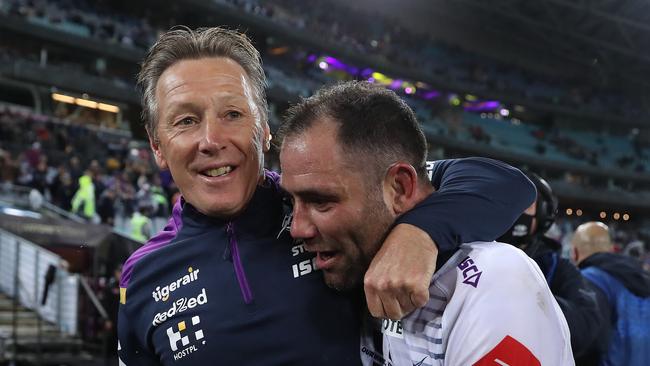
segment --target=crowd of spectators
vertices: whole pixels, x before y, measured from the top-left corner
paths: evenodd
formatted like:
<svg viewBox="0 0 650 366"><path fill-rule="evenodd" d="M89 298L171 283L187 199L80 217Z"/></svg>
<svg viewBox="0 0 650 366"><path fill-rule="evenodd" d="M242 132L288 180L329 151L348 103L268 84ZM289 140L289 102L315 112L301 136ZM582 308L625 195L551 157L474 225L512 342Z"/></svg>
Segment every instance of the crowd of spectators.
<svg viewBox="0 0 650 366"><path fill-rule="evenodd" d="M377 16L334 2L309 3L293 0L284 0L269 2L258 0L216 0L217 3L233 6L252 15L268 18L287 27L311 30L311 34L321 34L338 44L345 45L358 53L379 55L404 66L422 68L423 63L432 63L425 68L444 78L456 78L459 83L485 90L500 91L507 89L531 99L547 98L547 102L583 107L587 106L596 108L595 112L602 112L604 107L615 108L614 114L637 113L638 109L632 99L584 87L567 84L557 85L547 82L540 76L529 75L526 71L460 50L406 29L397 22L383 17L377 22ZM8 0L0 3L0 13L31 19L45 19L51 25L60 25L63 30L73 30L62 26L72 24L87 30L81 33L101 40L144 49L156 38L157 28L146 20L111 9L110 3L101 2L91 3L85 0ZM568 138L556 137L551 143L570 156L598 166L598 155ZM102 68L95 65L88 70L90 74L99 74L124 87L131 87L132 77L100 72ZM37 55L20 53L0 47L3 60L19 57L26 60L36 61ZM626 168L630 167L638 171L644 168L634 162L634 156L620 156L619 166ZM473 137L482 143L491 141L490 134L472 126L470 131ZM71 71L79 68L74 62L67 63L59 61L56 65ZM296 93L304 96L309 88L294 88ZM271 67L268 74L272 75L280 71ZM540 152L544 152L544 146L537 146ZM298 81L288 85L299 85ZM283 75L285 80L291 76Z"/></svg>
<svg viewBox="0 0 650 366"><path fill-rule="evenodd" d="M455 94L442 92L434 99L424 99L417 95L408 95L399 87L396 91L413 107L422 123L431 125L439 134L453 139L496 147L511 151L518 146L524 153L549 160L566 162L607 169L621 169L628 172L641 173L650 170L650 146L641 135L638 129L631 129L627 136L620 135L616 136L604 130L599 131L569 128L569 122L558 119L552 123L540 124L533 120L521 120L500 114L501 104L490 113L467 111L461 101L456 105L449 102ZM304 96L310 95L321 85L337 81L354 79L354 75L338 70L332 71L319 67L318 61L309 63L306 56L302 53L291 55L267 55L265 66L271 87L279 86L288 92Z"/></svg>
<svg viewBox="0 0 650 366"><path fill-rule="evenodd" d="M78 0L8 0L0 3L0 12L8 15L24 17L33 22L58 28L65 31L76 33L80 35L99 39L104 42L120 44L127 47L148 48L156 38L157 34L147 20L130 15L114 11L107 2Z"/></svg>
<svg viewBox="0 0 650 366"><path fill-rule="evenodd" d="M89 216L82 209L77 213L93 221L115 226L119 230L128 231L128 219L140 208L147 207L152 216L166 218L169 213L169 200L177 191L168 174L158 172L153 163L148 146L142 142L133 142L129 137L117 131L108 131L62 120L55 117L40 115L19 107L0 105L0 185L15 185L33 188L54 204L68 211L73 210L73 198L84 176L91 178L94 189L94 209ZM164 195L162 201L158 194Z"/></svg>
<svg viewBox="0 0 650 366"><path fill-rule="evenodd" d="M215 2L232 5L252 15L268 18L290 28L296 28L326 37L331 42L342 45L358 53L374 55L404 67L426 70L428 75L453 85L461 85L476 90L508 93L536 101L585 109L597 113L608 113L619 116L638 117L645 113L640 107L641 101L613 92L598 89L579 83L558 79L547 81L549 76L537 75L510 64L506 65L483 55L478 55L444 43L427 35L411 31L395 20L366 11L357 10L336 2L306 2L298 0L280 0L271 2L260 0L215 0Z"/></svg>
<svg viewBox="0 0 650 366"><path fill-rule="evenodd" d="M334 2L306 2L298 0L282 0L270 2L261 0L215 0L215 2L235 7L251 15L267 18L282 25L326 37L332 42L358 53L374 55L404 67L428 70L425 75L452 85L460 85L476 90L507 93L546 103L567 106L592 112L637 118L647 113L640 108L642 103L633 97L559 79L549 81L549 75L540 76L512 65L507 65L485 56L481 56L441 42L426 35L410 31L396 21L383 16L352 9L345 5ZM130 47L145 49L154 41L159 30L145 19L139 18L113 10L108 3L83 0L7 0L0 4L0 13L27 18L31 21L45 23L63 30Z"/></svg>
<svg viewBox="0 0 650 366"><path fill-rule="evenodd" d="M1 137L3 150L0 163L8 169L2 171L3 180L36 187L62 207L69 208L69 197L83 172L90 169L97 187L98 212L110 211L112 206L127 215L137 210L136 193L140 191L143 180L149 188L157 178L149 165L137 163L136 156L149 154L147 149L134 150L127 147L128 139L112 142L109 146L122 146L116 151L110 149L105 153L98 150L84 151L88 145L77 125L58 122L66 126L64 134L58 130L44 134L56 136L56 146L52 149L52 141L37 135L13 133L23 140L13 141L9 131ZM518 128L496 113L488 115L479 122L460 107L453 108L443 97L433 101L418 100L412 96L404 95L417 112L422 122L440 128L439 133L453 139L513 150L518 139L525 140L525 133L534 140L529 144L522 144L525 152L549 159L565 159L605 168L619 168L632 172L645 172L648 168L649 148L637 134L631 133L628 143L612 147L607 134L594 138L583 132L529 125L525 128ZM342 8L334 3L305 3L293 0L282 0L271 3L255 0L215 0L257 16L262 16L290 27L310 30L330 37L333 42L350 45L356 52L374 54L407 64L418 57L399 58L412 52L436 49L437 57L421 57L436 62L450 60L443 74L458 75L451 63L462 68L470 64L458 61L474 59L461 51L412 34L390 20L380 22L357 11ZM7 0L0 2L0 13L32 19L45 18L53 24L73 23L88 28L88 36L143 49L155 38L156 28L146 21L111 11L106 3L91 4L84 0ZM278 87L293 95L307 96L324 83L333 81L334 77L313 65L305 67L305 51L301 57L294 55L276 58L265 54L265 66L271 87ZM0 41L0 59L10 61L19 58L33 62L42 62L42 56L16 46L6 47ZM482 59L481 65L474 64L468 73L482 82L488 82L485 69L492 67L490 59ZM578 89L566 86L561 88L575 103L587 103ZM23 159L39 150L51 151L40 161L32 159L26 166ZM56 110L54 114L83 125L86 115L73 116ZM521 84L523 90L538 90L541 82L529 78L530 84ZM49 117L29 116L41 130ZM511 131L505 135L494 129L495 124L511 125ZM70 70L76 68L72 57L70 62L59 65ZM521 71L499 66L495 69L505 73ZM133 87L122 78L111 76L127 87ZM31 146L27 152L9 146ZM76 146L74 142L82 139L86 145ZM172 193L162 181L164 191ZM116 166L126 171L118 174ZM427 45L418 48L414 44Z"/></svg>
<svg viewBox="0 0 650 366"><path fill-rule="evenodd" d="M639 144L637 139L601 132L596 135L591 131L572 129L568 127L546 126L502 117L495 113L482 113L480 119L474 117L472 112L460 112L454 120L449 119L447 114L441 115L433 114L434 125L438 127L439 134L462 140L464 138L474 143L498 148L508 152L522 152L529 156L578 165L633 173L646 173L650 168L650 148L645 144ZM424 124L429 121L424 119Z"/></svg>

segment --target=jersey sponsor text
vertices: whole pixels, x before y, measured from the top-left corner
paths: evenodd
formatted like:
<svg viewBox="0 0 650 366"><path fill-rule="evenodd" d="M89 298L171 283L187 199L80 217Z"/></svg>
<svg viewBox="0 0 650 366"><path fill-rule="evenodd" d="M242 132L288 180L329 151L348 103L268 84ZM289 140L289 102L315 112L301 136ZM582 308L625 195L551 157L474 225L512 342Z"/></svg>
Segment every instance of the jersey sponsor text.
<svg viewBox="0 0 650 366"><path fill-rule="evenodd" d="M156 302L160 301L164 301L168 300L171 292L173 292L181 287L186 285L197 280L198 279L199 269L194 270L191 266L187 269L189 273L183 276L163 287L157 286L155 290L152 293L152 297Z"/></svg>
<svg viewBox="0 0 650 366"><path fill-rule="evenodd" d="M168 319L189 309L191 309L197 306L206 304L208 300L205 288L203 288L199 294L195 297L185 298L187 297L180 298L174 301L171 308L166 311L161 312L156 314L152 322L152 326L157 326L163 323Z"/></svg>
<svg viewBox="0 0 650 366"><path fill-rule="evenodd" d="M401 321L397 321L388 319L382 319L382 333L394 337L402 339L404 338L403 329Z"/></svg>

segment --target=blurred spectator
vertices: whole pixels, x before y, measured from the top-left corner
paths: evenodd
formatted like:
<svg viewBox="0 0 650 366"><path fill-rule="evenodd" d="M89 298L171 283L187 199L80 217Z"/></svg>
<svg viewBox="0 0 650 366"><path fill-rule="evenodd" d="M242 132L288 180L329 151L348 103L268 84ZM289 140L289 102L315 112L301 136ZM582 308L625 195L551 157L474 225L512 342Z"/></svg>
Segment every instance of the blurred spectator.
<svg viewBox="0 0 650 366"><path fill-rule="evenodd" d="M111 189L106 189L100 196L97 209L97 213L100 218L102 223L112 226L116 223L114 221L116 213L115 208L115 200L116 196L114 191Z"/></svg>
<svg viewBox="0 0 650 366"><path fill-rule="evenodd" d="M19 170L17 163L13 160L10 152L0 149L0 183L6 182L11 183L15 182L18 178Z"/></svg>
<svg viewBox="0 0 650 366"><path fill-rule="evenodd" d="M520 217L499 241L514 245L525 251L539 266L546 279L551 290L564 314L570 329L572 350L576 361L576 365L592 365L591 360L586 358L589 350L596 348L606 349L606 343L600 342L599 333L608 319L604 319L600 312L595 296L595 291L570 261L560 256L561 244L545 235L554 222L557 215L558 201L550 186L544 179L533 173L526 174L537 187L537 199Z"/></svg>
<svg viewBox="0 0 650 366"><path fill-rule="evenodd" d="M471 136L474 140L475 141L481 143L490 144L491 140L491 136L485 132L483 128L478 125L474 125L469 127L469 129Z"/></svg>
<svg viewBox="0 0 650 366"><path fill-rule="evenodd" d="M596 286L601 312L608 320L606 327L611 329L611 337L601 337L601 339L609 339L608 348L604 351L600 349L592 349L592 364L638 366L647 365L650 361L650 305L650 274L642 270L641 263L630 257L612 253L613 248L608 227L601 222L589 222L577 227L572 240L573 256L583 275ZM610 330L606 329L601 334Z"/></svg>
<svg viewBox="0 0 650 366"><path fill-rule="evenodd" d="M48 184L47 179L49 170L47 164L47 156L41 156L38 163L33 171L30 184L28 185L37 190L42 194L45 194Z"/></svg>
<svg viewBox="0 0 650 366"><path fill-rule="evenodd" d="M76 190L70 174L67 170L64 165L60 165L54 178L49 188L51 195L51 199L54 204L66 210L70 210L72 198Z"/></svg>
<svg viewBox="0 0 650 366"><path fill-rule="evenodd" d="M88 220L95 220L96 214L95 189L89 170L84 175L79 178L79 187L72 199L71 206L71 211L74 213L78 213Z"/></svg>
<svg viewBox="0 0 650 366"><path fill-rule="evenodd" d="M147 241L153 233L152 220L149 218L152 212L151 205L145 202L139 202L137 209L133 214L130 220L131 228L131 236L135 239L143 243Z"/></svg>

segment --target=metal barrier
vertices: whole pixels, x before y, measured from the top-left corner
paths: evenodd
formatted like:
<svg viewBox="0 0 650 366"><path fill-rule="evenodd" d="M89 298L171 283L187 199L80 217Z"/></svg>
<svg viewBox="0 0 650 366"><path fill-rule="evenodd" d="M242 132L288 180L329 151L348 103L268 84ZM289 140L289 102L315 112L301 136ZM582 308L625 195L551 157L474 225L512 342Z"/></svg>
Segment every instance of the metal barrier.
<svg viewBox="0 0 650 366"><path fill-rule="evenodd" d="M35 244L4 230L0 229L0 291L15 299L24 307L35 311L45 320L52 323L65 334L76 335L78 331L78 311L79 279L77 275L66 272L67 262L57 255ZM53 281L49 287L45 304L41 303L45 294L46 280L48 270L52 265L55 269Z"/></svg>

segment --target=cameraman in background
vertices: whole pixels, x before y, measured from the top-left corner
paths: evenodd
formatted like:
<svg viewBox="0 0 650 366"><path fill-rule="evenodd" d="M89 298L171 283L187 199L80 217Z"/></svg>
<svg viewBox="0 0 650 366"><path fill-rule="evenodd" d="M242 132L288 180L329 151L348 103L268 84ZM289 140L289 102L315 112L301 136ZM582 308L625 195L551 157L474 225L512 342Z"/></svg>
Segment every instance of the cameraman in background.
<svg viewBox="0 0 650 366"><path fill-rule="evenodd" d="M564 314L570 329L572 349L577 366L597 364L597 358L593 360L594 355L591 351L595 349L607 349L609 330L599 310L599 304L592 286L581 274L574 264L560 255L561 247L560 243L544 235L555 221L558 208L558 199L553 193L551 187L543 178L533 173L527 173L528 178L534 183L537 189L537 200L528 208L505 234L496 241L512 244L521 249L537 263L544 275L551 290Z"/></svg>

